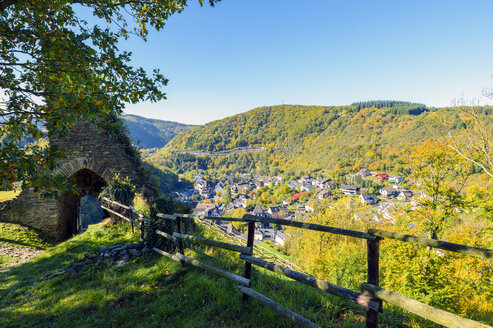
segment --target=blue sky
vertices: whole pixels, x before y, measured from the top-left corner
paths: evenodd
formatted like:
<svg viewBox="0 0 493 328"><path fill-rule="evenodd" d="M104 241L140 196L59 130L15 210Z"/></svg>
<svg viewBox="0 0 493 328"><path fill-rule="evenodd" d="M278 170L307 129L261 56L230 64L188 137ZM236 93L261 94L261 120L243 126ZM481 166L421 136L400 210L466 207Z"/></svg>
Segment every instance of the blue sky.
<svg viewBox="0 0 493 328"><path fill-rule="evenodd" d="M182 13L171 18L164 29L150 34L147 43L134 38L121 44L121 49L133 51L133 64L150 70L157 67L170 81L165 89L168 99L158 103L143 103L127 106L126 112L148 117L187 123L201 124L265 105L288 104L317 105L344 105L357 101L377 99L390 99L420 102L432 106L447 106L462 95L467 98L479 98L482 88L493 85L493 27L490 22L493 12L493 1L443 1L312 0L224 0L212 8L192 2ZM481 103L489 103L481 98Z"/></svg>

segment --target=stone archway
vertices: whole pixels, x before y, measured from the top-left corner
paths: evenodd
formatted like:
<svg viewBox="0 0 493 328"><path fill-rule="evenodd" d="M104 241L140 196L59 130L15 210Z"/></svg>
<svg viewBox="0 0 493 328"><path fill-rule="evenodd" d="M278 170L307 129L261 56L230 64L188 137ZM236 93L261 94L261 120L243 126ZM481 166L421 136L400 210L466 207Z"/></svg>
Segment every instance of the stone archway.
<svg viewBox="0 0 493 328"><path fill-rule="evenodd" d="M93 171L86 168L83 168L72 174L70 177L74 179L80 192L78 194L68 191L61 194L57 204L58 214L58 229L61 239L65 239L70 237L78 232L80 228L80 224L77 219L79 214L80 199L86 196L92 196L97 198L103 187L107 185L107 181Z"/></svg>
<svg viewBox="0 0 493 328"><path fill-rule="evenodd" d="M65 139L50 138L50 142L62 149L70 150L71 154L60 162L53 173L75 178L81 192L77 195L69 192L60 193L58 200L42 199L31 190L25 190L12 201L0 204L0 221L17 222L39 229L56 240L60 241L68 238L75 233L75 218L77 211L77 205L80 198L86 195L98 196L101 188L117 174L123 177L128 177L137 190L148 197L152 197L152 189L139 161L132 149L129 139L121 135L107 135L98 130L93 124L82 121L72 128Z"/></svg>

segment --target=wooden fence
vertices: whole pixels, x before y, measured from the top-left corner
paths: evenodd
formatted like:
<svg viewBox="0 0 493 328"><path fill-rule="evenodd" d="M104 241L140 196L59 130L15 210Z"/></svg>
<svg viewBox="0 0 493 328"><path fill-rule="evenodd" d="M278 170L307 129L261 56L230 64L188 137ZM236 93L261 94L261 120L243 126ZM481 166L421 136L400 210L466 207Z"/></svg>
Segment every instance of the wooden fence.
<svg viewBox="0 0 493 328"><path fill-rule="evenodd" d="M114 215L126 221L131 223L132 227L132 232L134 232L134 224L140 231L140 239L144 241L144 237L146 224L152 221L151 219L145 217L140 213L132 206L128 206L112 200L108 198L104 197L100 200L107 203L107 206L101 204L101 208L109 213ZM127 212L126 216L115 209L119 208L123 213ZM110 206L114 206L113 210ZM139 224L136 220L141 222Z"/></svg>
<svg viewBox="0 0 493 328"><path fill-rule="evenodd" d="M252 298L269 307L303 327L320 327L314 323L259 293L251 288L251 275L252 265L256 265L317 289L340 297L359 305L366 310L366 327L378 327L378 314L383 312L382 301L386 302L446 327L463 328L491 327L486 325L425 304L407 297L379 287L379 249L380 241L385 238L464 254L487 260L493 260L493 250L478 248L441 241L375 229L370 229L366 232L362 232L290 220L260 217L247 214L242 218L223 218L177 214L170 215L158 213L157 217L175 221L177 230L172 234L157 230L155 233L176 243L179 248L175 255L153 247L153 251L179 262L183 266L188 264L216 274L231 280L238 284L237 288L241 291L243 300ZM258 222L274 223L280 225L325 232L357 238L366 239L367 243L367 282L363 282L360 287L361 292L347 289L269 261L253 256L255 225ZM182 229L183 221L189 219L202 220L217 220L242 222L248 225L248 232L245 246L213 240L184 233ZM196 244L202 244L229 250L240 253L239 258L245 262L244 275L240 276L185 256L183 240ZM128 210L129 218L106 207L102 208L136 225L140 230L143 239L143 225L150 220L145 218L130 206L126 206L107 199L102 199L112 204ZM140 225L135 221L132 215L137 215L141 221Z"/></svg>

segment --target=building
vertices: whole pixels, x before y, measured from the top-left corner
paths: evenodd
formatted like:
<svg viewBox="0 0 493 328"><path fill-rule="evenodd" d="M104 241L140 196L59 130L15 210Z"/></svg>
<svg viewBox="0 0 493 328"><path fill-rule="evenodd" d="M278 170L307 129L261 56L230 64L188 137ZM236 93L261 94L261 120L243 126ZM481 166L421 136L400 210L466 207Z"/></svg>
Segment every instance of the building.
<svg viewBox="0 0 493 328"><path fill-rule="evenodd" d="M351 185L344 185L340 187L340 189L343 193L345 195L356 195L358 192L359 188L355 186Z"/></svg>
<svg viewBox="0 0 493 328"><path fill-rule="evenodd" d="M360 196L360 198L363 204L372 205L376 204L378 203L378 199L375 195L367 193L362 193Z"/></svg>
<svg viewBox="0 0 493 328"><path fill-rule="evenodd" d="M398 190L392 187L385 187L381 189L380 188L379 193L382 195L386 197L393 197L397 196L398 192Z"/></svg>

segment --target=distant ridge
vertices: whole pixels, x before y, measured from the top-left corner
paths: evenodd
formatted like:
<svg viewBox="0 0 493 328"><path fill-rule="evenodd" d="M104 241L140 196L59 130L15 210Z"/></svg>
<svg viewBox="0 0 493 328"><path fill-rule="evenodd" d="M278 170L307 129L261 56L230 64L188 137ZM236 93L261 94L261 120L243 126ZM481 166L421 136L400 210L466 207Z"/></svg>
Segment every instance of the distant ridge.
<svg viewBox="0 0 493 328"><path fill-rule="evenodd" d="M156 119L151 119L136 115L127 114L120 117L124 120L124 124L129 130L132 142L142 148L148 149L149 148L162 148L172 139L178 134L195 128L198 125L189 125L181 123Z"/></svg>

